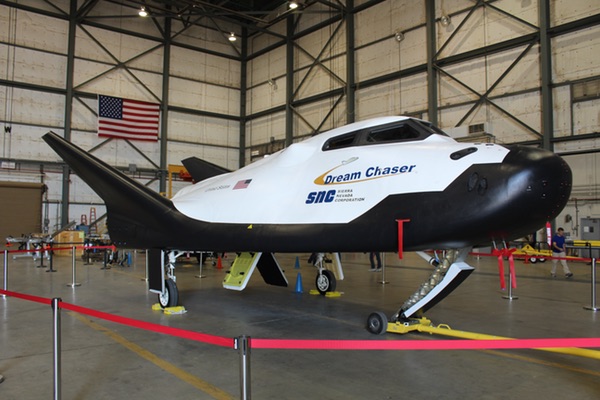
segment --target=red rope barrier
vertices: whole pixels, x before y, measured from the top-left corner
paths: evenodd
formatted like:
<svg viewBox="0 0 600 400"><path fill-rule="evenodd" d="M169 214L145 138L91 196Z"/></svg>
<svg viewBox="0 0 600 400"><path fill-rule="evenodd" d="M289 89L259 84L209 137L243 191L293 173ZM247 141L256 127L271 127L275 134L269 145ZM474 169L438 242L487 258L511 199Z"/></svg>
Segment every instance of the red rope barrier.
<svg viewBox="0 0 600 400"><path fill-rule="evenodd" d="M259 339L251 338L251 348L256 349L293 349L316 350L465 350L488 349L528 349L551 348L565 348L569 347L586 348L600 347L600 338L517 339L507 340L500 339L496 340L436 340L432 341L414 340L334 340L298 340L276 339Z"/></svg>
<svg viewBox="0 0 600 400"><path fill-rule="evenodd" d="M48 305L52 304L51 303L51 299L24 294L0 289L0 294L13 297L19 298L25 300L31 301Z"/></svg>
<svg viewBox="0 0 600 400"><path fill-rule="evenodd" d="M532 349L555 348L591 348L600 347L600 338L564 338L469 340L435 340L429 341L415 340L309 340L251 338L251 347L257 349L339 350L470 350L493 349ZM234 339L195 332L132 319L114 315L60 301L58 307L79 313L133 327L164 334L220 346L234 348ZM50 299L13 292L0 289L0 294L51 305Z"/></svg>
<svg viewBox="0 0 600 400"><path fill-rule="evenodd" d="M228 338L170 327L148 322L133 319L114 315L83 307L64 302L60 302L60 308L70 310L82 314L137 328L186 339L202 342L219 346L233 348L234 342L233 338Z"/></svg>
<svg viewBox="0 0 600 400"><path fill-rule="evenodd" d="M137 320L106 313L91 309L60 301L59 308L73 311L78 313L137 328L178 337L224 347L234 348L234 341L233 339L190 331ZM6 295L50 305L52 300L44 298L8 291L0 289L0 294Z"/></svg>

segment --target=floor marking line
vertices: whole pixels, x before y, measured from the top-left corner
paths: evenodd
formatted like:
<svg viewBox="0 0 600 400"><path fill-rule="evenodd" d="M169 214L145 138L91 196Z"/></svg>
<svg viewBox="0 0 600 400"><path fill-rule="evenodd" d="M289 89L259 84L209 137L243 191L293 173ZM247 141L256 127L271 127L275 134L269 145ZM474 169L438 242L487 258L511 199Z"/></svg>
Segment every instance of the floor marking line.
<svg viewBox="0 0 600 400"><path fill-rule="evenodd" d="M505 357L506 358L510 358L521 361L562 369L574 372L600 377L600 371L596 371L575 367L571 367L567 365L555 362L551 362L531 357L524 356L515 354L508 354L504 352L496 350L479 350L482 352L491 354L497 356Z"/></svg>
<svg viewBox="0 0 600 400"><path fill-rule="evenodd" d="M141 357L154 364L160 368L218 400L231 400L236 399L232 395L205 381L183 370L169 362L161 358L144 348L128 340L122 336L99 324L79 314L72 312L68 313L73 316L91 328L105 335Z"/></svg>

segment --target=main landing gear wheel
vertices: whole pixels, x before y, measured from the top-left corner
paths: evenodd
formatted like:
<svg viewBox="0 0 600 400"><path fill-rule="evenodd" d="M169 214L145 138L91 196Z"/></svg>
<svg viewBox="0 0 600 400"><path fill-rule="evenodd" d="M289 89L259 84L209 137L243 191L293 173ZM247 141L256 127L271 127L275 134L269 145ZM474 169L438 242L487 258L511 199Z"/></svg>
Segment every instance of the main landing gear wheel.
<svg viewBox="0 0 600 400"><path fill-rule="evenodd" d="M388 321L386 315L382 312L375 312L370 314L367 321L367 330L374 334L381 335L387 331Z"/></svg>
<svg viewBox="0 0 600 400"><path fill-rule="evenodd" d="M334 275L331 271L327 270L323 270L321 273L317 274L316 281L316 287L320 294L324 295L328 292L335 291L336 285L336 280Z"/></svg>
<svg viewBox="0 0 600 400"><path fill-rule="evenodd" d="M165 292L158 295L159 304L163 308L173 307L177 306L178 302L178 298L179 296L177 287L175 282L171 279L167 279L165 282Z"/></svg>

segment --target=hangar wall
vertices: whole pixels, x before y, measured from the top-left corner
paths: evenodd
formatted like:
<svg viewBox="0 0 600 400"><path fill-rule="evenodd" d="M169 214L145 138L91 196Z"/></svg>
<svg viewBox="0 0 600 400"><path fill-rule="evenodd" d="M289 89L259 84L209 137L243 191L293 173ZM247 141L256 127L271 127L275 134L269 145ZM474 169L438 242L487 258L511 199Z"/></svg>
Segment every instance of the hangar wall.
<svg viewBox="0 0 600 400"><path fill-rule="evenodd" d="M600 216L599 190L600 96L600 68L594 57L600 45L599 3L585 0L530 1L510 0L479 2L465 0L423 1L354 1L355 12L314 31L310 28L322 24L336 12L323 4L313 4L307 13L298 18L280 22L276 28L282 36L292 24L295 38L292 55L287 57L285 44L267 52L260 51L273 45L273 35L262 34L252 38L250 50L262 53L249 61L249 112L260 115L248 123L247 160L261 154L253 149L268 150L266 143L286 141L286 99L291 97L293 142L319 131L349 123L349 110L354 110L353 119L358 120L384 115L409 115L434 121L453 136L467 139L544 146L564 155L574 172L573 198L556 222L575 238L579 236L577 216ZM353 78L348 76L347 62L351 51L355 62ZM433 8L435 21L432 29L428 22L428 5ZM435 100L432 108L429 78L433 74ZM347 105L348 91L355 89L355 105ZM349 19L353 19L353 43L348 42ZM291 81L294 87L286 93L286 86ZM544 77L543 64L551 68ZM551 115L550 122L543 120L546 113ZM549 60L545 62L544 51L549 51ZM355 82L353 88L346 86L349 81ZM448 17L448 23L441 23L444 16ZM428 50L430 36L434 44ZM292 72L288 72L287 64L291 64ZM542 104L549 98L549 107Z"/></svg>
<svg viewBox="0 0 600 400"><path fill-rule="evenodd" d="M65 198L63 171L56 156L39 138L50 129L64 136L157 190L164 190L164 167L193 155L231 169L311 135L353 121L382 115L401 114L432 120L455 136L468 136L471 127L489 141L546 146L564 155L575 172L574 196L578 196L577 207L571 201L563 215L600 216L599 137L600 67L594 58L600 47L600 4L592 0L496 0L482 1L458 0L348 0L341 2L305 1L305 8L251 32L232 22L199 18L195 24L180 18L137 18L132 7L102 0L83 13L77 1L61 0L48 3L28 0L0 4L0 89L1 121L12 130L3 134L1 180L38 180L41 175L48 186L53 217L61 214L58 204ZM104 94L161 103L163 123L160 143L105 141L96 136L96 94ZM101 200L73 174L67 193L69 220L77 219L93 205L101 207ZM223 36L232 31L243 39L233 44ZM577 226L564 227L575 234Z"/></svg>

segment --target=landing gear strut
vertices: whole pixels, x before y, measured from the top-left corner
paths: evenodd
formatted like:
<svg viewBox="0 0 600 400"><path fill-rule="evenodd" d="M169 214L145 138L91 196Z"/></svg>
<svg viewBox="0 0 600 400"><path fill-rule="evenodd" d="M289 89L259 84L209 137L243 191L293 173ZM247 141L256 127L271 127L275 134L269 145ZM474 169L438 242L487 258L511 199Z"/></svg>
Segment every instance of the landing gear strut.
<svg viewBox="0 0 600 400"><path fill-rule="evenodd" d="M149 290L158 295L158 299L159 305L163 308L174 307L178 305L179 299L179 293L176 285L175 268L176 257L180 255L184 252L169 251L158 249L148 249L148 274ZM168 259L168 261L165 260L165 255Z"/></svg>
<svg viewBox="0 0 600 400"><path fill-rule="evenodd" d="M318 273L316 277L316 287L318 291L321 295L325 295L327 292L331 292L335 291L336 287L336 279L334 273L324 268L324 264L328 261L325 257L325 253L317 253L312 256L314 256L314 266L318 268Z"/></svg>
<svg viewBox="0 0 600 400"><path fill-rule="evenodd" d="M158 296L159 303L163 308L174 307L178 305L179 297L178 289L176 285L175 266L177 257L185 252L178 251L167 251L168 262L164 267L165 281L164 290Z"/></svg>
<svg viewBox="0 0 600 400"><path fill-rule="evenodd" d="M457 287L467 278L474 269L464 261L470 250L469 248L444 252L440 258L431 259L430 263L435 266L433 273L429 276L428 280L423 283L416 292L411 295L404 303L400 309L393 315L389 322L397 324L408 323L411 317L418 314L421 314L432 307L453 291ZM375 312L370 315L367 320L367 330L375 334L382 334L387 331L388 325L387 319L383 313L379 312Z"/></svg>
<svg viewBox="0 0 600 400"><path fill-rule="evenodd" d="M172 279L166 279L165 282L165 289L164 293L158 294L158 299L159 303L162 308L174 307L178 305L179 294L178 293L178 289L174 280Z"/></svg>

